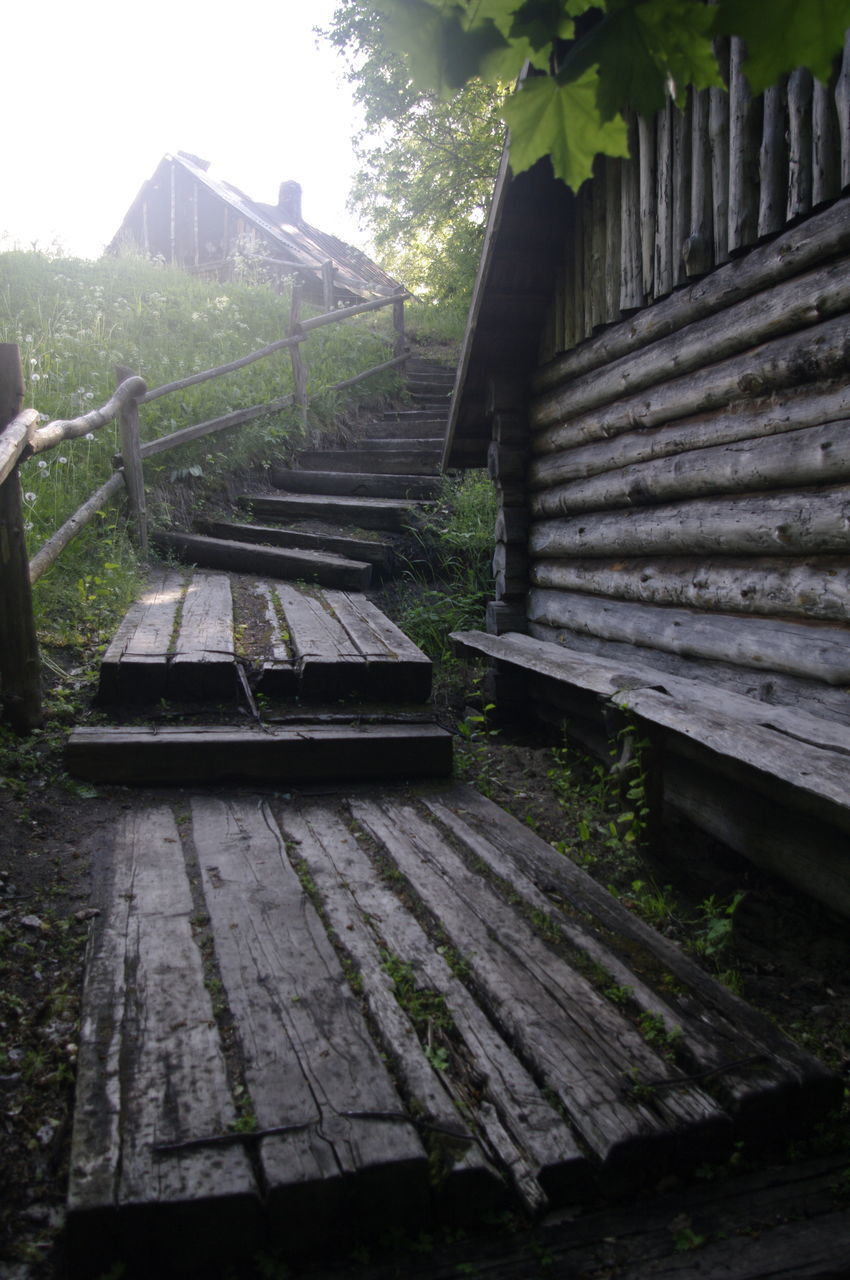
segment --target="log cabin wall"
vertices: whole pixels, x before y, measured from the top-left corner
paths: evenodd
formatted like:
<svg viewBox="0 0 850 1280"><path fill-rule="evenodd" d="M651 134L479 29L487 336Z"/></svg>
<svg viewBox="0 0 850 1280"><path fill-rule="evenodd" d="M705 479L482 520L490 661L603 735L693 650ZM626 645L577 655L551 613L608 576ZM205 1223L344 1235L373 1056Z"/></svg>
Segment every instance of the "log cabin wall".
<svg viewBox="0 0 850 1280"><path fill-rule="evenodd" d="M783 85L754 101L740 72L741 49L733 39L729 53L729 92L692 93L684 113L671 107L654 121L632 121L632 159L601 160L564 219L555 293L546 319L525 437L519 429L521 397L508 395L513 433L509 446L498 436L503 406L489 405L494 432L489 465L503 492L496 547L497 605L491 613L493 630L513 629L524 582L528 631L541 639L710 681L763 700L801 705L829 719L850 723L850 206L850 46L829 87L795 71ZM516 457L524 439L528 454L523 487Z"/></svg>

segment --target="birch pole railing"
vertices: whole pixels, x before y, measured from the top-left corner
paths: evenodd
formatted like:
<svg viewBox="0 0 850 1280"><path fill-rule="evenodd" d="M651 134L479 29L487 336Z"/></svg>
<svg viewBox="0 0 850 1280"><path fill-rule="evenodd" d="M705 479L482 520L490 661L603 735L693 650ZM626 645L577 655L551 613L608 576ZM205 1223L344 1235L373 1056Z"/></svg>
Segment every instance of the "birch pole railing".
<svg viewBox="0 0 850 1280"><path fill-rule="evenodd" d="M143 555L147 549L147 523L143 469L144 458L295 405L307 414L307 368L299 349L313 330L388 306L393 306L393 358L322 390L344 390L375 374L403 365L409 355L405 345L403 305L410 295L403 291L300 321L300 296L295 290L288 336L231 362L149 390L144 380L124 365L116 368L117 389L104 405L74 419L58 419L39 426L38 410L21 408L25 389L18 345L0 343L0 717L21 735L29 732L42 722L41 666L32 605L32 586L56 561L66 546L122 488L126 489L133 534ZM99 429L118 418L122 452L116 457L116 470L47 541L29 560L27 554L19 465L28 458ZM161 397L222 376L288 348L292 354L294 393L181 429L148 442L141 443L139 408Z"/></svg>

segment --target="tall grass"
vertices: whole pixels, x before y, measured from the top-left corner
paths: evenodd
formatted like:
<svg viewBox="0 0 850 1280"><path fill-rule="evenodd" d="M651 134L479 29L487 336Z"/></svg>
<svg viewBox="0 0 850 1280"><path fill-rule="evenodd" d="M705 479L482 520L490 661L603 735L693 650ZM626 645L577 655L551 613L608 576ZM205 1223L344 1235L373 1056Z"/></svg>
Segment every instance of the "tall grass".
<svg viewBox="0 0 850 1280"><path fill-rule="evenodd" d="M404 575L397 613L401 627L433 660L444 662L452 655L448 635L455 630L475 629L483 626L486 603L492 598L493 590L491 567L493 536L497 507L495 490L487 474L480 471L470 471L458 477L444 477L439 500L416 534L422 553Z"/></svg>
<svg viewBox="0 0 850 1280"><path fill-rule="evenodd" d="M38 409L44 420L75 417L107 401L115 385L115 365L126 365L145 378L151 388L235 359L287 335L291 296L248 285L210 283L136 257L90 261L47 257L41 253L13 252L0 255L0 341L19 343L24 365L27 405ZM127 539L120 501L112 504L68 549L34 589L37 623L43 636L74 643L101 630L136 592L139 574L135 554ZM118 446L117 423L77 439L21 466L30 554L110 475ZM172 481L189 478L207 490L233 470L284 457L303 442L304 426L299 412L288 410L156 456L145 465L147 483L159 493ZM142 440L152 440L188 425L286 395L292 390L291 359L285 351L223 377L156 400L141 410ZM339 407L338 397L318 390L386 360L392 321L390 308L313 332L300 350L309 370L310 425L325 428ZM346 392L346 402L384 398L399 389L399 377L390 371ZM164 501L158 514L168 518L168 503Z"/></svg>

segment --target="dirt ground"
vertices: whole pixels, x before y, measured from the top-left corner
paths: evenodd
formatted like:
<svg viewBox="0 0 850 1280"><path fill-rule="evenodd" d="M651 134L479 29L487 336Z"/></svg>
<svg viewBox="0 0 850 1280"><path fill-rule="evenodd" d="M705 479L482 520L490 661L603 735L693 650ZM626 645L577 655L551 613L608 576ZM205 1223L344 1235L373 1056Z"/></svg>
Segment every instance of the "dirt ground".
<svg viewBox="0 0 850 1280"><path fill-rule="evenodd" d="M114 787L95 788L77 783L62 771L61 747L67 730L67 711L25 743L0 736L0 1280L57 1280L64 1276L63 1227L81 984L86 942L91 925L92 868L108 851L112 828L121 811L148 801L153 793ZM502 727L495 733L476 707L465 705L464 690L470 688L473 674L457 670L438 696L437 715L457 731L458 771L550 841L571 849L589 870L635 908L650 911L658 928L682 941L710 934L710 924L719 922L718 950L703 956L704 962L797 1039L850 1079L850 931L844 922L682 826L669 827L663 846L639 855L611 838L610 823L600 808L590 809L577 797L600 780L592 765L568 758L527 730ZM846 1119L831 1126L830 1134L812 1135L814 1146L850 1149ZM83 687L76 706L85 708L89 690ZM723 913L743 893L731 917Z"/></svg>

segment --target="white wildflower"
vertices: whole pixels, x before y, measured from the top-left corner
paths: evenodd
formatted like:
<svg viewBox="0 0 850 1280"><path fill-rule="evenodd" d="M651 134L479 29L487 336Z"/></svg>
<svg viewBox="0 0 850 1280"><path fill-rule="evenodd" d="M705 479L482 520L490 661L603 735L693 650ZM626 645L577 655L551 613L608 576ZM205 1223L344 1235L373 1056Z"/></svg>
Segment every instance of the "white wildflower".
<svg viewBox="0 0 850 1280"><path fill-rule="evenodd" d="M84 439L88 441L94 441L95 439L94 433L90 432L85 434Z"/></svg>
<svg viewBox="0 0 850 1280"><path fill-rule="evenodd" d="M67 457L63 456L59 456L58 459L58 463L61 464L67 464L68 460Z"/></svg>
<svg viewBox="0 0 850 1280"><path fill-rule="evenodd" d="M47 461L43 459L39 459L37 463L38 468L43 470L48 467Z"/></svg>
<svg viewBox="0 0 850 1280"><path fill-rule="evenodd" d="M32 491L26 491L23 496L26 503L33 504L37 499L37 494Z"/></svg>

